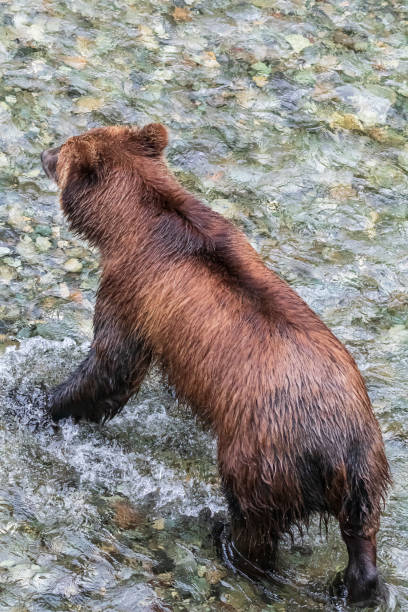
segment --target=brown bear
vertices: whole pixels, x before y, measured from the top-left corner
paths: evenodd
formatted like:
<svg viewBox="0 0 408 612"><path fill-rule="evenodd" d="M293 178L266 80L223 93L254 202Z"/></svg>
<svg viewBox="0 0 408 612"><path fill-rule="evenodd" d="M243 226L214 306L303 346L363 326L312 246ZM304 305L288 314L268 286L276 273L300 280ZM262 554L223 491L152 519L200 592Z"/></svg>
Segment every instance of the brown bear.
<svg viewBox="0 0 408 612"><path fill-rule="evenodd" d="M62 208L72 229L100 249L102 272L94 316L94 337L89 354L70 377L51 393L50 410L54 420L70 417L102 422L116 415L138 389L152 362L158 364L181 400L186 401L217 435L219 468L231 515L231 545L223 547L255 573L271 566L279 536L295 525L308 524L310 515L336 516L350 557L344 580L351 602L365 602L376 598L380 587L376 564L376 535L379 528L380 512L390 479L382 438L360 373L349 352L299 296L283 280L265 266L242 232L187 192L168 171L162 153L168 141L167 130L159 123L142 127L113 127L94 129L42 154L43 168L60 186Z"/></svg>

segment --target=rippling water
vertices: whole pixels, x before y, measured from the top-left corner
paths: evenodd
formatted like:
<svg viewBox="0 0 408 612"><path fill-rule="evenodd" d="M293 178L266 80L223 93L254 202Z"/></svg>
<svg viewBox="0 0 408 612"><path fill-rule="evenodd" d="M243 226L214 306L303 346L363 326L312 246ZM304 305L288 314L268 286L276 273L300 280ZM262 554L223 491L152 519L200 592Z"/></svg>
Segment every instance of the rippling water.
<svg viewBox="0 0 408 612"><path fill-rule="evenodd" d="M37 427L44 388L61 380L83 356L91 335L91 317L98 276L97 254L69 233L58 209L56 191L40 170L40 151L96 125L161 121L170 128L169 163L183 184L242 228L268 264L288 280L350 349L363 372L383 432L395 483L383 517L379 541L379 564L390 594L384 609L408 611L408 204L408 87L407 4L398 0L374 1L203 0L167 1L3 0L0 4L0 348L0 449L0 610L30 611L69 610L251 610L348 610L344 601L327 597L329 583L346 562L345 548L333 523L326 540L315 524L304 539L283 542L278 576L264 591L229 573L218 560L209 535L214 519L225 511L217 477L215 443L152 373L139 395L122 415L104 427L65 423L58 432Z"/></svg>

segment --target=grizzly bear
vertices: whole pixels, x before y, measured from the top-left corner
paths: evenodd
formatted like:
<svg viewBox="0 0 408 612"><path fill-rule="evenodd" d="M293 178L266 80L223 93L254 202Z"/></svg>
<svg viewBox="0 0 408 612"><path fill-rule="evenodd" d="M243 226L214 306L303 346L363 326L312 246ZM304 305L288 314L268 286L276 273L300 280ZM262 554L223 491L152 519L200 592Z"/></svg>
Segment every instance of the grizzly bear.
<svg viewBox="0 0 408 612"><path fill-rule="evenodd" d="M138 390L152 362L159 366L178 395L207 423L217 438L219 469L230 511L230 541L223 551L234 556L233 563L262 572L273 564L278 538L295 525L307 524L312 514L336 517L350 557L344 578L350 602L374 601L380 589L376 562L376 535L390 476L381 434L361 376L349 352L290 286L266 266L239 229L188 193L169 172L162 154L168 141L167 130L158 123L142 127L110 127L91 130L41 154L46 175L56 180L61 192L61 205L72 229L100 250L102 273L94 313L94 337L88 356L65 382L51 392L49 409L54 420L70 417L102 422L115 416Z"/></svg>

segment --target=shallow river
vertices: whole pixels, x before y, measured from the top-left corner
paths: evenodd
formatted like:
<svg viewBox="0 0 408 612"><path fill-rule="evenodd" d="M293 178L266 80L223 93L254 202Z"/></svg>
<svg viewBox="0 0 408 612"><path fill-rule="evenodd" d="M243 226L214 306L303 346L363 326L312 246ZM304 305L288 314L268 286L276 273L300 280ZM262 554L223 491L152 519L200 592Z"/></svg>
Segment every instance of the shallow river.
<svg viewBox="0 0 408 612"><path fill-rule="evenodd" d="M299 292L350 349L364 375L383 432L394 480L379 536L379 563L388 591L387 610L408 610L408 202L408 88L407 3L396 0L323 0L183 1L99 0L1 0L0 5L0 351L0 610L26 611L243 610L251 611L349 610L342 599L328 599L329 584L346 563L345 548L333 523L326 538L315 524L304 538L284 541L276 581L262 589L234 576L220 564L209 535L214 521L226 511L218 481L215 443L153 374L123 414L104 427L65 423L59 432L35 427L41 413L42 389L60 381L84 355L91 336L93 306L98 277L97 254L70 234L58 208L56 189L40 170L40 151L92 126L163 121L171 131L168 161L181 182L241 227L265 260Z"/></svg>

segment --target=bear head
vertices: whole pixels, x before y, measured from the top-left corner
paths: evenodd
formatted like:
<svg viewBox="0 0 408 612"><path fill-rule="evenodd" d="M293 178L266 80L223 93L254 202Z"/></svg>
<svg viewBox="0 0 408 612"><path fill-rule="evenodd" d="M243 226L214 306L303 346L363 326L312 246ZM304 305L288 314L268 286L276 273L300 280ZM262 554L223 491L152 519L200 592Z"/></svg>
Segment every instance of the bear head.
<svg viewBox="0 0 408 612"><path fill-rule="evenodd" d="M43 151L41 158L43 168L48 177L56 181L61 190L65 187L72 174L85 179L90 179L96 176L102 164L105 168L109 162L123 164L128 156L142 156L151 157L160 156L168 142L167 129L160 123L151 123L141 128L121 126L95 128L83 134L69 138L63 145Z"/></svg>
<svg viewBox="0 0 408 612"><path fill-rule="evenodd" d="M159 123L152 123L140 128L120 126L96 128L77 136L71 137L61 146L46 150L40 155L44 170L48 177L55 180L61 191L61 206L73 230L97 245L100 243L100 229L106 235L109 230L109 221L121 213L119 204L114 211L111 202L119 199L125 190L136 189L143 169L148 169L152 164L163 172L164 166L161 161L163 151L168 143L167 129Z"/></svg>

